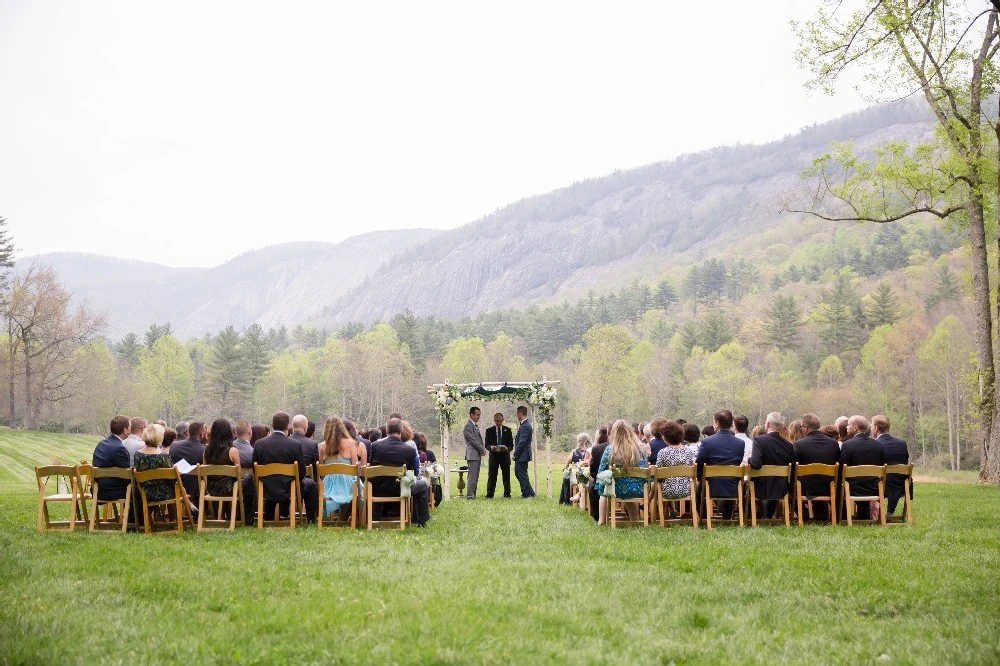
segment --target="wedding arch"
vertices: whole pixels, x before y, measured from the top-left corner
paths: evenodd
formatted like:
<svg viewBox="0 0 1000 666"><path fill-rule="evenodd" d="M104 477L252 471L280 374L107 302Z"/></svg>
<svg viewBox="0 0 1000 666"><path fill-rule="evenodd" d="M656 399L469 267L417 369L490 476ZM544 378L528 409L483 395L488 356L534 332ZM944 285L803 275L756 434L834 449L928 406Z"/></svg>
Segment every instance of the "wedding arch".
<svg viewBox="0 0 1000 666"><path fill-rule="evenodd" d="M450 431L457 418L462 418L459 409L464 401L503 401L513 403L523 402L527 405L533 426L532 451L534 487L538 489L538 437L539 431L545 439L547 496L552 497L551 469L551 437L557 385L559 380L543 380L530 382L500 382L454 383L448 382L428 386L428 392L433 398L438 417L442 446L442 454L445 471L443 485L444 499L450 499L450 482L451 470L449 464Z"/></svg>

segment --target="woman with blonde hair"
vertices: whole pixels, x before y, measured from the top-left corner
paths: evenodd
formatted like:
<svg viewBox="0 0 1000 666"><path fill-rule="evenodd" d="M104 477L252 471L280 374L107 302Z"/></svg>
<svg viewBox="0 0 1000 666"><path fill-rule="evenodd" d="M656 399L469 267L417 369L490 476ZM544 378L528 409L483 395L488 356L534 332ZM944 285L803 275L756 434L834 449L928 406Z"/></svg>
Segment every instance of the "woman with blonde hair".
<svg viewBox="0 0 1000 666"><path fill-rule="evenodd" d="M324 425L323 440L320 444L320 459L325 463L335 463L366 466L367 462L367 453L365 447L351 437L342 419L336 416L329 416ZM324 517L332 517L335 512L341 512L340 519L345 520L350 518L349 514L353 487L357 480L357 475L331 474L324 477L323 498Z"/></svg>
<svg viewBox="0 0 1000 666"><path fill-rule="evenodd" d="M788 433L786 438L791 444L802 438L807 434L804 426L801 420L797 419L788 424Z"/></svg>
<svg viewBox="0 0 1000 666"><path fill-rule="evenodd" d="M649 467L648 461L643 454L640 441L633 428L623 420L618 420L612 425L609 438L609 446L605 449L597 473L613 468L620 468L625 475ZM620 499L637 499L643 497L644 483L641 478L626 476L615 480L615 498ZM598 483L594 485L600 497L599 524L606 524L610 507L603 493L604 489L602 484ZM633 518L635 509L633 505L629 504L625 506Z"/></svg>

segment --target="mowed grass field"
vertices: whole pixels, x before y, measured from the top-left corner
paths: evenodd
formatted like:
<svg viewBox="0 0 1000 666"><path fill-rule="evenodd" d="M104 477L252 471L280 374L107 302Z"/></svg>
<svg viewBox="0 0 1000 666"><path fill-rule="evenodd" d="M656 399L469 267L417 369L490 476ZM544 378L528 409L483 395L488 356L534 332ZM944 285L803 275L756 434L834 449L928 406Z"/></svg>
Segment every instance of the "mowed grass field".
<svg viewBox="0 0 1000 666"><path fill-rule="evenodd" d="M909 527L722 528L711 532L686 528L598 528L583 512L541 498L444 503L425 531L252 530L171 536L36 532L34 525L36 498L32 465L89 458L96 438L0 430L0 664L147 664L160 663L339 664L343 663L564 664L1000 664L1000 488L957 483L917 485L914 524Z"/></svg>

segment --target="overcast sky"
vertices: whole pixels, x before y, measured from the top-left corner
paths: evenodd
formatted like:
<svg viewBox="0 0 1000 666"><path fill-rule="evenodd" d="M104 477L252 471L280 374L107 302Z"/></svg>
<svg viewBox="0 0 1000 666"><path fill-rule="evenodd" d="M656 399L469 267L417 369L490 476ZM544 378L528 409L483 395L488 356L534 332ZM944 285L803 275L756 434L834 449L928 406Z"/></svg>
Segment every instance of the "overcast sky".
<svg viewBox="0 0 1000 666"><path fill-rule="evenodd" d="M4 0L0 4L0 216L6 216L21 256L53 251L82 251L133 257L174 265L214 265L250 249L292 240L336 241L370 230L415 227L449 228L471 221L510 202L588 178L734 142L766 142L867 105L850 90L832 98L806 92L792 55L796 43L787 22L815 11L814 3L790 0L749 3L608 2L450 3L317 2L51 2Z"/></svg>

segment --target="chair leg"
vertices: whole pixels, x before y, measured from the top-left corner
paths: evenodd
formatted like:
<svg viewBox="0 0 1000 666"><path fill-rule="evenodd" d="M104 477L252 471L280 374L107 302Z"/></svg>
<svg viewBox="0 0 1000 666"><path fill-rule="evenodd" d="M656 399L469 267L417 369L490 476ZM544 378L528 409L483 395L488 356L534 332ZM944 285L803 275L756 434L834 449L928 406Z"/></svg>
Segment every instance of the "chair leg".
<svg viewBox="0 0 1000 666"><path fill-rule="evenodd" d="M263 529L264 517L265 519L264 510L264 506L263 487L262 483L258 478L257 483L257 529Z"/></svg>
<svg viewBox="0 0 1000 666"><path fill-rule="evenodd" d="M744 516L744 511L743 496L744 490L743 485L741 480L738 485L738 496L737 501L739 513L739 527L745 527Z"/></svg>
<svg viewBox="0 0 1000 666"><path fill-rule="evenodd" d="M749 498L751 521L751 527L757 527L756 512L756 503L755 488L753 482L751 481L749 490L750 494Z"/></svg>

